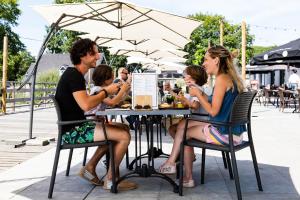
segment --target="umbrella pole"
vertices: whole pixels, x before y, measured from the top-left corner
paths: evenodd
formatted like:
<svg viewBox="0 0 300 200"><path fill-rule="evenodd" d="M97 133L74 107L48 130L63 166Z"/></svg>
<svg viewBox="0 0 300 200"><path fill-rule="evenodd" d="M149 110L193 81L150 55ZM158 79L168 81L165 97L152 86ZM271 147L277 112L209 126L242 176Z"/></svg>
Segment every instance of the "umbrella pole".
<svg viewBox="0 0 300 200"><path fill-rule="evenodd" d="M29 132L29 136L27 140L32 139L36 138L32 136L33 116L34 106L35 90L36 74L39 62L46 48L48 43L52 36L57 30L59 22L65 17L65 14L63 14L57 21L57 22L51 25L51 28L49 32L45 38L41 47L38 55L37 60L31 73L27 78L20 86L18 89L19 90L26 84L28 83L32 76L31 88L30 107L30 117ZM26 141L26 140L23 140L22 142L24 146Z"/></svg>

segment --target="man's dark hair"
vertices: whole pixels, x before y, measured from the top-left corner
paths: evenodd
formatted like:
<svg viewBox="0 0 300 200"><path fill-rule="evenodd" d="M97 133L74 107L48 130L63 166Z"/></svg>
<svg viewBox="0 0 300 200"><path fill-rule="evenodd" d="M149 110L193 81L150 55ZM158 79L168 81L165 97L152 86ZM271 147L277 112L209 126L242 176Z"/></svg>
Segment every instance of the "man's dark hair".
<svg viewBox="0 0 300 200"><path fill-rule="evenodd" d="M105 81L111 79L113 76L113 72L111 67L107 65L102 64L100 65L99 65L95 68L92 76L92 80L93 80L95 85L98 86L99 86L103 85Z"/></svg>
<svg viewBox="0 0 300 200"><path fill-rule="evenodd" d="M73 44L70 50L70 58L73 64L75 65L80 64L81 61L80 58L86 56L88 52L89 53L92 54L92 55L96 53L93 48L96 43L93 41L89 39L79 39Z"/></svg>

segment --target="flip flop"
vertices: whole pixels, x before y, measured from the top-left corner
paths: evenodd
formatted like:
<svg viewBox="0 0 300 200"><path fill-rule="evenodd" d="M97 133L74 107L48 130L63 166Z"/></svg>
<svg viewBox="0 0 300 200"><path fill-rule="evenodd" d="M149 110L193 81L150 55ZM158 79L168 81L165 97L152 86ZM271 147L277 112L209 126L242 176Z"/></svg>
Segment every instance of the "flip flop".
<svg viewBox="0 0 300 200"><path fill-rule="evenodd" d="M78 175L82 178L94 185L99 186L103 186L103 181L99 180L99 178L95 175L94 175L90 172L84 167L82 167Z"/></svg>

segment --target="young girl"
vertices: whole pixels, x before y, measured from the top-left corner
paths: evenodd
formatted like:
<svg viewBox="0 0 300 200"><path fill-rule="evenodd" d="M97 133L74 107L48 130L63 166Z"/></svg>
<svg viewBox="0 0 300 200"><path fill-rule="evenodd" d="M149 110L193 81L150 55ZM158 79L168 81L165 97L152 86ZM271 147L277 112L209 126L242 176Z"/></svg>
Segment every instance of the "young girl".
<svg viewBox="0 0 300 200"><path fill-rule="evenodd" d="M95 69L93 73L92 79L93 79L95 85L91 90L90 94L93 95L100 91L104 88L113 83L114 78L113 73L113 71L111 67L107 65L98 65ZM118 104L127 93L129 91L130 87L130 80L129 78L128 82L124 82L120 87L120 89L118 93L112 98L108 97L103 100L101 104L100 104L96 107L85 113L87 115L91 115L95 114L97 110L104 110L108 106L114 106ZM125 131L127 136L125 137L130 137L129 131L129 127L127 125L120 123L115 122L113 123L107 123L106 125L106 129L112 133L110 134L115 134L120 131L124 132ZM123 180L117 187L121 190L128 190L137 188L137 184L134 183L126 180ZM103 188L109 190L110 190L112 184L111 179L108 174L104 181L104 183ZM118 173L118 170L115 172ZM117 174L118 178L119 174ZM114 152L117 153L119 152Z"/></svg>
<svg viewBox="0 0 300 200"><path fill-rule="evenodd" d="M203 66L207 73L216 77L212 96L206 97L200 89L192 85L189 90L189 94L196 97L204 110L210 115L210 120L214 121L225 122L229 121L229 116L232 105L236 96L244 90L244 86L234 67L231 54L227 49L222 46L216 46L208 49L205 55ZM187 132L187 138L192 138L206 142L222 145L228 144L228 130L224 127L215 127L209 124L193 121L190 122ZM175 139L173 146L172 152L169 158L161 168L161 172L168 171L169 168L174 171L175 164L175 160L179 153L181 143L184 129L184 124L180 123L177 129ZM194 187L195 184L192 175L193 153L193 148L189 147L185 147L184 151L185 155L184 163L185 167L185 175L183 179L183 187ZM242 139L242 134L245 130L245 126L239 126L233 128L234 140L235 145L241 143Z"/></svg>
<svg viewBox="0 0 300 200"><path fill-rule="evenodd" d="M92 77L95 86L91 88L90 95L94 95L98 93L103 88L113 83L114 78L113 71L111 67L107 65L98 65L94 70ZM130 90L130 84L131 78L128 78L127 81L120 83L122 82L118 83L121 84L119 92L115 96L111 98L109 97L103 100L103 103L100 104L96 107L90 110L85 113L87 115L93 115L95 114L97 110L105 110L105 108L109 106L112 107L120 103Z"/></svg>
<svg viewBox="0 0 300 200"><path fill-rule="evenodd" d="M183 73L183 77L185 82L188 87L194 85L202 89L202 85L206 84L208 77L206 71L200 66L195 65L191 65L186 68ZM197 98L195 97L190 96L188 93L184 95L181 94L177 95L173 93L170 91L172 95L174 95L176 99L180 101L184 106L184 107L188 107L190 108L195 112L199 113L203 113L203 109L200 106L200 104ZM177 123L170 126L168 132L174 139L178 124L183 123L184 125L184 118Z"/></svg>

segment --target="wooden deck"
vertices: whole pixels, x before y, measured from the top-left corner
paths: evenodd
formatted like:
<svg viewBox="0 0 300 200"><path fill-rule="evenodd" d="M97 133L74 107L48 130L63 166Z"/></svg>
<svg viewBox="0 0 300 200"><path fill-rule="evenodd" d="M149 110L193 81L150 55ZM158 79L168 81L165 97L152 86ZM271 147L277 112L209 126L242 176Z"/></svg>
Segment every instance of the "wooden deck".
<svg viewBox="0 0 300 200"><path fill-rule="evenodd" d="M20 143L24 140L29 139L29 120L30 116L29 112L25 112L21 113L5 115L0 116L0 172L1 172L22 162L40 153L48 150L56 144L52 143L43 147L39 141L52 138L56 138L57 132L56 119L57 121L56 114L54 108L49 108L47 109L42 109L34 111L34 115L33 132L32 136L37 138L32 142L37 142L37 145L25 145L14 149L14 144Z"/></svg>

